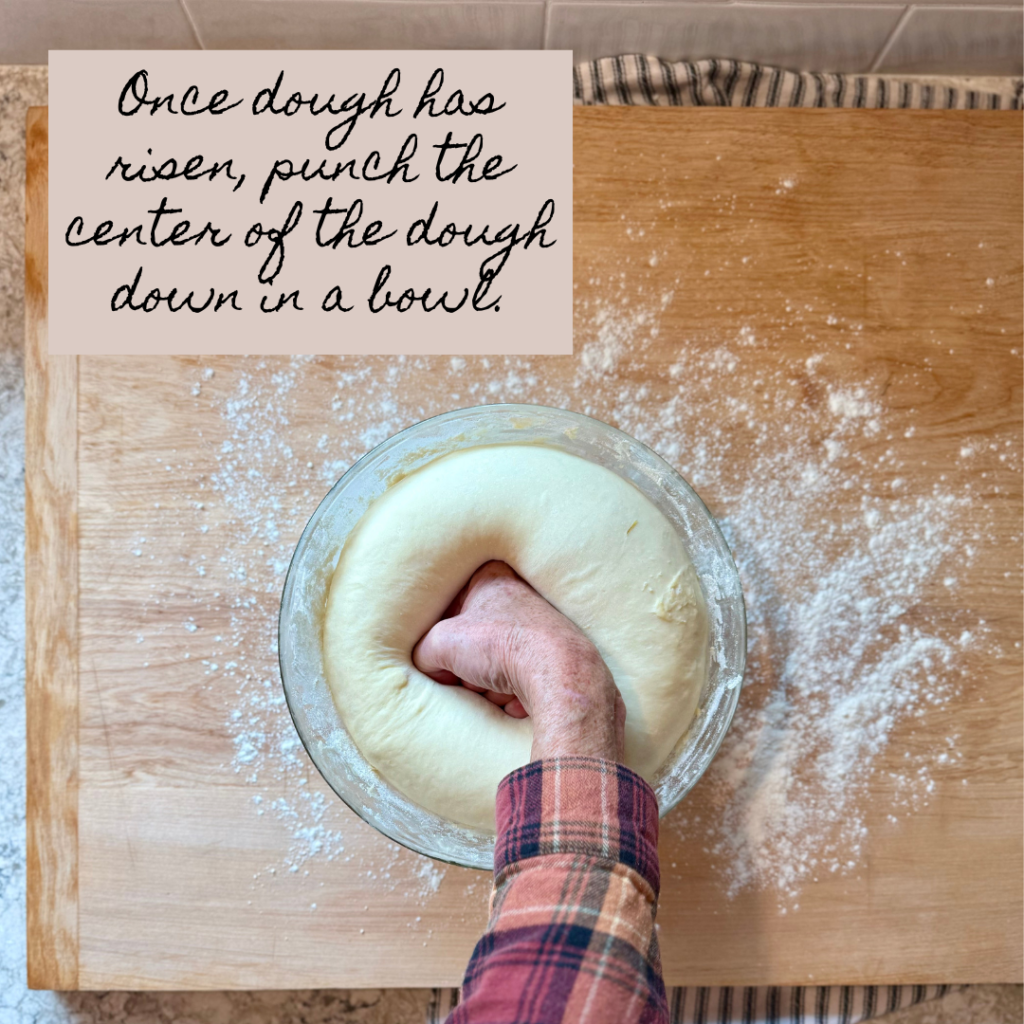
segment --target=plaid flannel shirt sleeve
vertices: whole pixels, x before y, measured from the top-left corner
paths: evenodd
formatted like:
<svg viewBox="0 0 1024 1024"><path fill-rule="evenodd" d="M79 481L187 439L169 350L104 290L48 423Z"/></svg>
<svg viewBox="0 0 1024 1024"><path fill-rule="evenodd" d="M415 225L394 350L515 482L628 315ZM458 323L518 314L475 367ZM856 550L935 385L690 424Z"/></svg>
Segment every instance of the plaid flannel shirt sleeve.
<svg viewBox="0 0 1024 1024"><path fill-rule="evenodd" d="M657 801L652 789L641 777L623 765L601 759L568 757L534 761L503 778L497 793L497 840L489 927L473 952L464 980L461 1003L449 1017L449 1024L566 1024L585 1021L594 1024L662 1024L669 1021L655 923L659 886Z"/></svg>

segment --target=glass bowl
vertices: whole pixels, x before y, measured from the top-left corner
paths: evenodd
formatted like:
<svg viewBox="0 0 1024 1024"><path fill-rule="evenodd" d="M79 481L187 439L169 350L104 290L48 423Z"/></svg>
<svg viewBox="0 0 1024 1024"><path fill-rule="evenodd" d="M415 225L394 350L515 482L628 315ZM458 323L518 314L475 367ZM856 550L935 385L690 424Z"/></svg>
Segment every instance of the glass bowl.
<svg viewBox="0 0 1024 1024"><path fill-rule="evenodd" d="M745 608L738 572L720 529L701 499L677 472L649 448L628 435L596 419L565 410L536 405L501 404L457 410L424 420L394 435L356 462L333 486L314 513L298 541L284 584L279 621L279 660L287 704L304 747L329 786L358 815L389 838L421 854L462 866L491 869L495 835L441 818L407 799L368 764L343 726L326 679L322 658L322 627L329 584L345 539L369 506L395 480L444 455L477 446L503 444L543 444L596 462L631 482L653 502L674 525L697 572L709 614L709 667L694 719L654 780L661 816L669 812L696 783L713 758L731 722L740 691L746 652Z"/></svg>

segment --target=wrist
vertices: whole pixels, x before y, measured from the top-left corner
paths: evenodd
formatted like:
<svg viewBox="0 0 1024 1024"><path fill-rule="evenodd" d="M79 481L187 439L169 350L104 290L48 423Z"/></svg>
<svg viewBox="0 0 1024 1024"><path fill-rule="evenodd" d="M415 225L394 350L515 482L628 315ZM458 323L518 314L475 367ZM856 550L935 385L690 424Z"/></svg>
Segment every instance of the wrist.
<svg viewBox="0 0 1024 1024"><path fill-rule="evenodd" d="M570 756L596 757L614 761L622 761L622 744L620 731L617 727L617 691L608 692L603 689L592 693L555 691L555 695L543 704L533 716L534 732L532 755L535 759Z"/></svg>
<svg viewBox="0 0 1024 1024"><path fill-rule="evenodd" d="M555 635L516 631L507 649L508 662L515 675L515 688L533 721L533 758L538 759L567 756L586 756L621 762L623 757L623 732L625 708L612 676L596 648L585 636L576 632Z"/></svg>

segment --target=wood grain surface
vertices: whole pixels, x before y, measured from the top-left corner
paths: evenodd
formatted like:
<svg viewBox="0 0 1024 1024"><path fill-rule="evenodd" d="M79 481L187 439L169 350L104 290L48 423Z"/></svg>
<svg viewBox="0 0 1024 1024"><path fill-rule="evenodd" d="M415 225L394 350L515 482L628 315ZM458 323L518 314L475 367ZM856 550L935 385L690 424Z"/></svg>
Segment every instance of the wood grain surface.
<svg viewBox="0 0 1024 1024"><path fill-rule="evenodd" d="M865 395L877 411L878 433L861 432L846 445L876 490L924 500L939 488L970 495L980 538L953 591L939 579L924 587L900 622L957 631L984 619L987 639L936 671L958 696L896 726L856 804L867 830L853 867L809 881L788 914L770 886L727 893L719 854L688 824L719 810L706 779L663 824L660 932L668 984L1019 981L1022 976L1021 498L1021 119L1017 114L579 109L575 113L575 356L542 359L194 358L80 359L78 380L61 377L61 405L44 400L54 375L38 355L28 364L30 436L37 468L46 429L61 473L44 507L32 502L30 537L59 497L58 570L28 577L32 650L64 652L53 675L30 672L32 890L38 983L77 983L86 988L260 988L455 985L486 920L488 876L431 862L393 845L340 804L299 752L278 689L274 629L283 571L304 523L337 475L367 448L418 419L448 409L502 399L568 405L634 432L654 423L656 447L684 470L703 431L729 440L728 454L697 485L715 514L725 518L760 449L784 437L797 417L827 438L830 394ZM60 429L78 399L78 946L73 942L74 873L75 836L70 792L54 796L52 772L74 779L73 742L52 752L73 710L73 614L53 597L74 577L74 440ZM954 733L959 762L930 774L935 786L915 810L892 815L906 758L924 756ZM840 489L821 510L824 537L862 516L861 494ZM687 434L678 437L680 375L700 380L688 389ZM30 218L44 211L37 160L31 162ZM45 233L31 233L28 257L45 266ZM32 338L46 337L39 300L30 307ZM736 374L711 369L743 346ZM741 700L754 702L772 679L756 680Z"/></svg>
<svg viewBox="0 0 1024 1024"><path fill-rule="evenodd" d="M26 403L26 577L27 831L26 837L28 985L35 988L75 989L78 981L78 721L77 357L47 355L47 200L48 144L46 108L29 108L27 120L25 399Z"/></svg>

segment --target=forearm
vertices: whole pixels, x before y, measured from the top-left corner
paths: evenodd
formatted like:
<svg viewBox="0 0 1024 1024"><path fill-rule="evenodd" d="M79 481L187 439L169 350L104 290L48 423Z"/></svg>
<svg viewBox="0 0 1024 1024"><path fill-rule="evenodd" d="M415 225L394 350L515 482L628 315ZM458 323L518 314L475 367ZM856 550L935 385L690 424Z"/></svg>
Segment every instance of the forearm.
<svg viewBox="0 0 1024 1024"><path fill-rule="evenodd" d="M658 945L654 925L659 887L657 852L657 804L652 790L640 777L620 764L595 758L563 757L533 762L506 777L499 788L497 807L498 830L490 924L474 952L465 977L462 1004L452 1013L450 1024L568 1024L575 1021L657 1024L668 1020Z"/></svg>

